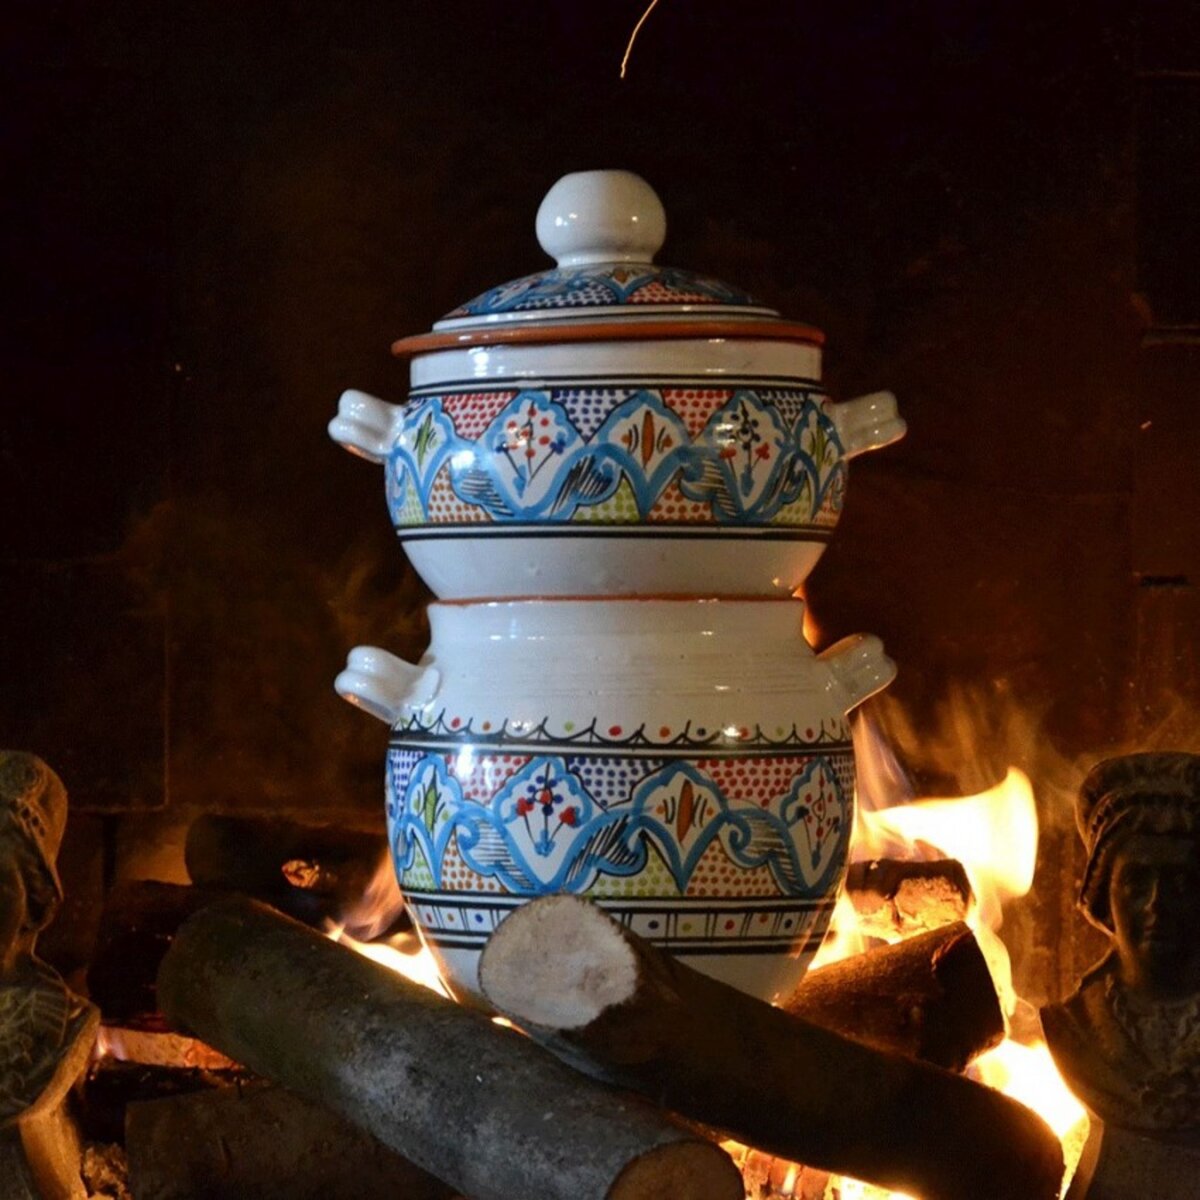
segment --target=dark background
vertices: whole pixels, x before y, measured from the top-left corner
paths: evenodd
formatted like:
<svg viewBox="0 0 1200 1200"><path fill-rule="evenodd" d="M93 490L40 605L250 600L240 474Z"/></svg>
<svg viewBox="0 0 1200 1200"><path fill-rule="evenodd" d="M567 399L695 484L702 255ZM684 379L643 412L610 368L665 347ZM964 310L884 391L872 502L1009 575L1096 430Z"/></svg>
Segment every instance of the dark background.
<svg viewBox="0 0 1200 1200"><path fill-rule="evenodd" d="M344 386L401 399L407 380L386 348L489 285L545 266L532 232L540 195L565 171L620 165L645 175L662 195L671 228L660 260L724 277L828 333L827 377L836 396L892 387L911 426L906 442L854 463L843 524L808 589L825 640L862 628L882 635L902 672L880 713L923 785L972 789L1017 760L1034 772L1045 821L1046 912L1065 910L1073 868L1069 797L1081 769L1101 754L1136 745L1197 745L1195 643L1200 573L1199 236L1200 30L1195 4L933 0L924 3L662 0L642 29L624 82L617 67L645 0L40 2L5 20L4 269L15 305L1 331L7 388L0 442L0 739L42 754L63 776L79 815L75 842L103 846L110 875L129 845L160 846L200 807L377 823L382 729L336 700L330 685L350 645L374 641L411 656L423 649L425 591L408 570L385 518L380 473L340 452L323 431Z"/></svg>

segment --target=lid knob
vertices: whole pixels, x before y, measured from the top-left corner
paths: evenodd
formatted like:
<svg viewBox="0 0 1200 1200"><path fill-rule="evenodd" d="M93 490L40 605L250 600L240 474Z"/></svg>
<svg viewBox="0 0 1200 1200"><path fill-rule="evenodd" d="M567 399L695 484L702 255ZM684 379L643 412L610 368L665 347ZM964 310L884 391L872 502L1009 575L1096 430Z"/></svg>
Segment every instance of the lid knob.
<svg viewBox="0 0 1200 1200"><path fill-rule="evenodd" d="M598 170L567 174L558 180L545 195L537 213L536 230L540 246L563 267L598 263L629 262L650 263L666 237L666 215L660 200L650 185L637 175L624 170Z"/></svg>

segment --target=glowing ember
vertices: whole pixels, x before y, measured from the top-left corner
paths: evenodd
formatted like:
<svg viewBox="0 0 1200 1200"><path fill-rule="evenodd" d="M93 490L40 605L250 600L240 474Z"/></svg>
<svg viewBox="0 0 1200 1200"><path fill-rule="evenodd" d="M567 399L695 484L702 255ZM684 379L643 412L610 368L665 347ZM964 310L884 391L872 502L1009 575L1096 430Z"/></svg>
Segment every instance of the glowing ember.
<svg viewBox="0 0 1200 1200"><path fill-rule="evenodd" d="M217 1050L194 1038L166 1031L146 1030L100 1025L91 1060L96 1061L104 1058L147 1065L214 1070L225 1070L237 1067L235 1063Z"/></svg>
<svg viewBox="0 0 1200 1200"><path fill-rule="evenodd" d="M905 1193L887 1191L861 1182L849 1179L840 1179L837 1184L839 1200L914 1200L914 1198Z"/></svg>

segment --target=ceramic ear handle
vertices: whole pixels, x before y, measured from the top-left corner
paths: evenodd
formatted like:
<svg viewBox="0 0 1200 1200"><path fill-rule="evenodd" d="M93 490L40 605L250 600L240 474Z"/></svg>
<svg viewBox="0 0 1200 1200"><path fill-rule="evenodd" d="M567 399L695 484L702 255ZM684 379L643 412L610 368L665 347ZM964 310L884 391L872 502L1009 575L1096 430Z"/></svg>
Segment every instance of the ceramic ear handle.
<svg viewBox="0 0 1200 1200"><path fill-rule="evenodd" d="M441 674L434 666L415 666L377 647L359 646L349 652L346 668L335 678L335 689L341 697L391 726L395 724L405 707L421 707L433 700L441 683Z"/></svg>
<svg viewBox="0 0 1200 1200"><path fill-rule="evenodd" d="M855 634L841 640L818 656L819 660L828 666L843 697L844 712L848 712L871 696L885 688L895 677L897 671L895 663L886 654L881 640L873 635Z"/></svg>
<svg viewBox="0 0 1200 1200"><path fill-rule="evenodd" d="M328 424L328 432L333 439L350 451L372 462L382 462L387 456L393 440L393 427L400 408L360 391L351 389L344 392L339 400L338 415Z"/></svg>
<svg viewBox="0 0 1200 1200"><path fill-rule="evenodd" d="M836 426L847 459L865 452L883 447L902 438L907 430L906 422L899 416L896 397L891 391L880 391L847 401L828 405L826 410Z"/></svg>

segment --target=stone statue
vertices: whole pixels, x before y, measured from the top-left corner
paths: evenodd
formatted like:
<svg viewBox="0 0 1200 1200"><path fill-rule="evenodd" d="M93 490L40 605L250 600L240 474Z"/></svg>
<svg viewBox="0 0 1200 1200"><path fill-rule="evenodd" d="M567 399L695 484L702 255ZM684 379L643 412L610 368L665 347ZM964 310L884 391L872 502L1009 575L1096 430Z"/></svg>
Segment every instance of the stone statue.
<svg viewBox="0 0 1200 1200"><path fill-rule="evenodd" d="M1088 853L1080 895L1081 910L1113 941L1108 954L1084 975L1076 991L1061 1004L1043 1008L1042 1019L1049 1047L1068 1084L1093 1115L1093 1128L1080 1170L1094 1178L1085 1191L1077 1184L1069 1195L1097 1200L1124 1195L1194 1196L1196 1192L1171 1188L1196 1188L1200 1163L1200 755L1177 753L1134 754L1101 762L1087 775L1077 800L1077 822ZM1170 1183L1154 1183L1160 1172Z"/></svg>
<svg viewBox="0 0 1200 1200"><path fill-rule="evenodd" d="M70 991L56 971L35 957L36 938L55 915L63 895L55 863L66 821L66 795L61 781L41 760L29 754L0 751L0 1195L18 1200L27 1196L50 1200L85 1196L78 1168L78 1141L63 1105L68 1093L86 1066L99 1021L97 1009Z"/></svg>

